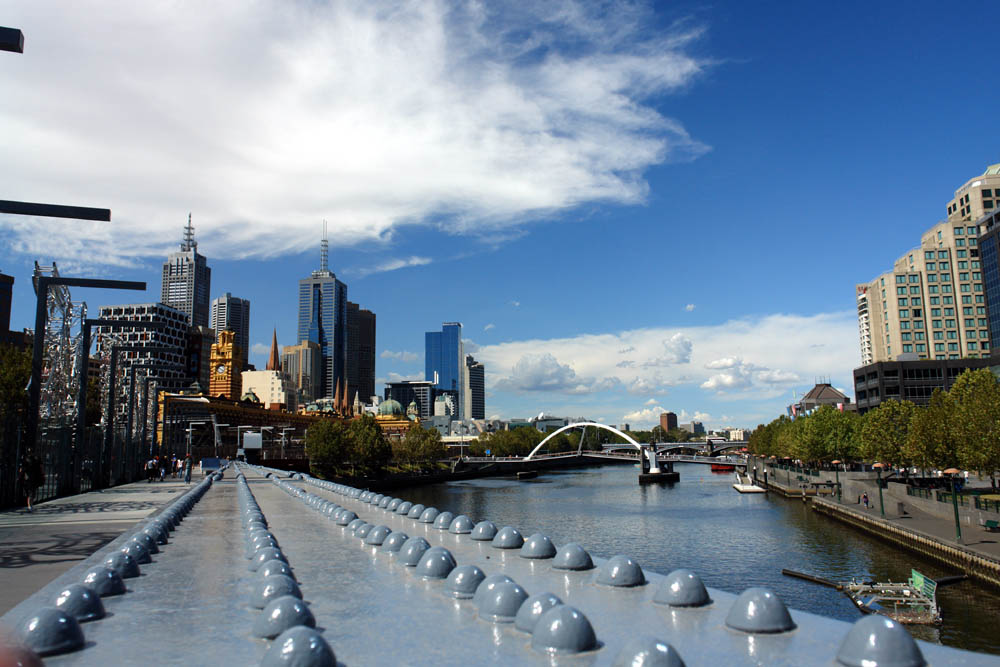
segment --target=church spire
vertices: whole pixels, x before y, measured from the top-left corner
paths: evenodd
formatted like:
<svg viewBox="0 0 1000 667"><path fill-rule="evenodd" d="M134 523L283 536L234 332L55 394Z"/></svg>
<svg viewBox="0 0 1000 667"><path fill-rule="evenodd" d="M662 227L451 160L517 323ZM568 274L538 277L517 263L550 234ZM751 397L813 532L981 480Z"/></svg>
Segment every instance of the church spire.
<svg viewBox="0 0 1000 667"><path fill-rule="evenodd" d="M271 349L266 367L266 370L280 371L280 363L276 335L276 329L273 329Z"/></svg>

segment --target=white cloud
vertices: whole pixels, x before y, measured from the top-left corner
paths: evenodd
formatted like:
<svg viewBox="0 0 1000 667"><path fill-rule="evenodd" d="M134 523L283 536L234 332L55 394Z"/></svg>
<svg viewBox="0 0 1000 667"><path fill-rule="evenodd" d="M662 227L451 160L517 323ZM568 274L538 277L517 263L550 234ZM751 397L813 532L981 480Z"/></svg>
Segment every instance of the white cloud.
<svg viewBox="0 0 1000 667"><path fill-rule="evenodd" d="M520 301L514 300L513 300L509 302L509 304L515 307L519 307L521 305Z"/></svg>
<svg viewBox="0 0 1000 667"><path fill-rule="evenodd" d="M379 356L384 359L392 359L408 363L416 362L420 359L419 355L408 351L393 351L386 349L381 352Z"/></svg>
<svg viewBox="0 0 1000 667"><path fill-rule="evenodd" d="M695 81L710 64L694 55L704 30L685 21L670 29L649 30L651 9L639 4L614 9L581 3L317 2L286 0L187 2L95 0L62 5L58 12L39 2L7 3L4 20L30 34L31 53L4 70L4 97L18 102L0 107L0 136L5 137L0 183L20 200L61 202L113 208L114 223L45 222L43 235L39 221L0 217L8 246L17 252L88 262L127 264L176 246L188 211L193 211L202 251L216 258L269 257L315 248L321 219L329 220L332 246L387 241L401 224L429 224L448 232L493 237L517 233L517 225L593 202L640 203L648 193L643 171L662 162L690 159L709 150L651 104Z"/></svg>
<svg viewBox="0 0 1000 667"><path fill-rule="evenodd" d="M529 354L520 357L511 369L510 375L497 381L495 385L495 389L522 392L549 392L573 394L587 394L610 389L618 383L614 378L597 379L578 376L572 367L561 363L551 354Z"/></svg>
<svg viewBox="0 0 1000 667"><path fill-rule="evenodd" d="M488 324L484 326L484 331L488 331L495 328L496 325L493 323L488 323Z"/></svg>
<svg viewBox="0 0 1000 667"><path fill-rule="evenodd" d="M423 373L400 374L395 372L389 372L386 377L377 378L375 383L384 384L391 382L414 381L419 381L424 379Z"/></svg>
<svg viewBox="0 0 1000 667"><path fill-rule="evenodd" d="M255 355L266 355L270 353L270 344L260 343L254 343L251 347L251 353Z"/></svg>
<svg viewBox="0 0 1000 667"><path fill-rule="evenodd" d="M622 416L621 421L629 424L632 429L651 426L659 424L659 417L661 413L665 412L662 407L656 406L655 407L645 408L630 412Z"/></svg>
<svg viewBox="0 0 1000 667"><path fill-rule="evenodd" d="M856 314L848 311L810 315L774 315L736 319L709 326L640 329L553 339L533 339L482 346L476 355L487 367L487 383L501 390L526 386L519 379L529 374L505 373L526 356L535 363L526 364L536 371L546 370L540 377L565 391L582 386L592 392L603 385L645 398L657 395L672 387L696 387L725 396L727 400L767 400L786 394L788 386L804 377L842 375L849 384L849 373L857 363ZM631 346L629 356L637 362L630 365L616 353ZM650 362L669 359L677 363L662 365Z"/></svg>
<svg viewBox="0 0 1000 667"><path fill-rule="evenodd" d="M643 404L647 406L656 405L657 402L656 399L650 398Z"/></svg>
<svg viewBox="0 0 1000 667"><path fill-rule="evenodd" d="M403 268L426 265L432 263L433 259L426 257L412 256L408 258L402 258L390 259L373 266L368 266L357 268L347 271L347 273L363 277L371 274L399 270Z"/></svg>
<svg viewBox="0 0 1000 667"><path fill-rule="evenodd" d="M696 304L690 303L685 306L685 310L688 312L692 312L696 308Z"/></svg>

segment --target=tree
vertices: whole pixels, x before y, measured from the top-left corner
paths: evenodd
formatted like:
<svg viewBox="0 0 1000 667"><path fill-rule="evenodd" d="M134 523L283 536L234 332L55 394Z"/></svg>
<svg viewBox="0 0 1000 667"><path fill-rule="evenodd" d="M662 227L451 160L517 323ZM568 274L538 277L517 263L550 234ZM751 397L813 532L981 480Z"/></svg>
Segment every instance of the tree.
<svg viewBox="0 0 1000 667"><path fill-rule="evenodd" d="M392 458L392 449L374 415L365 414L360 417L352 420L348 429L351 437L352 445L350 453L350 462L364 474L373 474L381 472Z"/></svg>
<svg viewBox="0 0 1000 667"><path fill-rule="evenodd" d="M12 345L0 344L0 461L14 460L18 429L23 429L24 417L28 402L27 386L31 375L31 356L29 351L16 348Z"/></svg>
<svg viewBox="0 0 1000 667"><path fill-rule="evenodd" d="M315 422L307 429L305 438L306 454L310 462L310 472L317 477L325 478L336 475L339 468L349 463L350 454L352 449L351 437L347 427L342 422L326 419L322 419Z"/></svg>
<svg viewBox="0 0 1000 667"><path fill-rule="evenodd" d="M393 449L397 459L405 462L426 461L434 461L447 457L447 450L441 440L440 432L436 429L425 429L415 422L410 427L401 442L396 445Z"/></svg>
<svg viewBox="0 0 1000 667"><path fill-rule="evenodd" d="M989 473L992 487L996 488L995 472L1000 466L1000 385L990 369L966 370L956 380L949 393L954 405L953 435L957 445L959 461L963 467Z"/></svg>
<svg viewBox="0 0 1000 667"><path fill-rule="evenodd" d="M903 452L904 459L923 470L936 467L943 468L956 463L958 458L953 435L954 404L950 396L939 389L934 389L928 407L915 410L910 426Z"/></svg>
<svg viewBox="0 0 1000 667"><path fill-rule="evenodd" d="M889 399L864 415L860 431L860 454L863 459L870 461L884 461L897 463L908 460L908 450L905 446L908 441L908 436L917 408L911 401L898 401Z"/></svg>

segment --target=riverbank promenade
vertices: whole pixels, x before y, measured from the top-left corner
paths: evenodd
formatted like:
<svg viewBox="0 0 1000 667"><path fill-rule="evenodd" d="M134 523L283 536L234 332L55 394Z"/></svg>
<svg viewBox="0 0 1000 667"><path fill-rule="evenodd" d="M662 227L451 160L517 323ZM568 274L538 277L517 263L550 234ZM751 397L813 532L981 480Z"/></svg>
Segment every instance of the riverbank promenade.
<svg viewBox="0 0 1000 667"><path fill-rule="evenodd" d="M24 508L0 512L0 616L82 560L86 559L143 519L180 496L189 486L181 480L168 478L162 482L139 482L52 500L35 505L31 514Z"/></svg>
<svg viewBox="0 0 1000 667"><path fill-rule="evenodd" d="M522 535L517 528L418 504L297 474L242 466L201 481L65 572L0 618L0 623L45 646L24 619L52 619L58 611L46 611L67 589L107 563L125 579L102 600L107 616L80 624L66 635L65 653L46 659L50 665L140 664L291 664L284 659L298 648L317 651L301 665L436 664L508 664L593 665L633 664L639 656L668 652L689 664L796 665L886 663L888 650L908 664L994 665L995 657L914 641L905 630L875 616L848 623L788 608L777 595L748 581L735 593L705 587L694 571L651 572L626 554L600 559L572 540L558 546L543 534ZM158 550L147 554L143 535L156 539ZM122 548L136 557L130 564L122 555Z"/></svg>

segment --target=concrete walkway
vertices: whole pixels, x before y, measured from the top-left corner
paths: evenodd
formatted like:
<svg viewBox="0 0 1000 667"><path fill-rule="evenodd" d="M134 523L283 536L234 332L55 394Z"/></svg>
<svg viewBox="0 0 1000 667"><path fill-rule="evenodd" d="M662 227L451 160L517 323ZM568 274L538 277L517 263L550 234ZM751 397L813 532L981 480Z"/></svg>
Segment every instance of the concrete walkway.
<svg viewBox="0 0 1000 667"><path fill-rule="evenodd" d="M86 558L117 537L134 524L178 496L188 487L183 481L168 478L165 482L140 482L53 500L36 505L32 514L23 509L0 512L0 616L80 561Z"/></svg>

